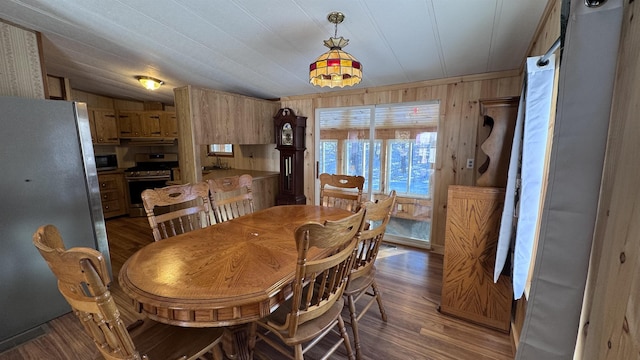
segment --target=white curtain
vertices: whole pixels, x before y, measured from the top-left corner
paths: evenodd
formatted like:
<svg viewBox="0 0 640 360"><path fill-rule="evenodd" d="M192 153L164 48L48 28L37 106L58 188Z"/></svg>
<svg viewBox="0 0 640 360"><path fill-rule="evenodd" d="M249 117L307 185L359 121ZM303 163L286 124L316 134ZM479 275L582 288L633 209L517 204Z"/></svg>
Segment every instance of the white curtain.
<svg viewBox="0 0 640 360"><path fill-rule="evenodd" d="M539 57L531 57L527 59L526 72L515 129L507 181L505 201L498 242L494 278L496 282L504 267L511 245L515 228L515 240L513 258L513 284L514 298L519 299L523 293L526 284L540 211L545 159L548 158L547 147L555 71L555 56L551 54L546 65L538 65Z"/></svg>

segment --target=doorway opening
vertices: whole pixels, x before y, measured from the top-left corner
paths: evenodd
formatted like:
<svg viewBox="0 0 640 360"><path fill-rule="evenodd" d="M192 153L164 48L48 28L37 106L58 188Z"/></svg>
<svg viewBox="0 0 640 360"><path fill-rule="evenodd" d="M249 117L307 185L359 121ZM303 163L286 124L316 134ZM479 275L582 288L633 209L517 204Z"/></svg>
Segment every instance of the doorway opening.
<svg viewBox="0 0 640 360"><path fill-rule="evenodd" d="M365 192L367 200L374 200L395 190L397 194L396 205L385 235L385 241L425 248L430 248L433 184L436 155L439 114L439 101L408 103L353 107L327 108L316 109L316 149L318 174L327 173L365 176ZM319 181L316 181L316 199L319 199Z"/></svg>

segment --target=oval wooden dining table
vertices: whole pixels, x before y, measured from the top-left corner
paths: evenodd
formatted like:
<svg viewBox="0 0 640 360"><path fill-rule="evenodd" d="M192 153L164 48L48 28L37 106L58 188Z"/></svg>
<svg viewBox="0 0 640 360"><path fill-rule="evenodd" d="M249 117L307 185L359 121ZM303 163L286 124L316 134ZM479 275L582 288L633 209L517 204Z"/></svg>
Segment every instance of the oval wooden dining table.
<svg viewBox="0 0 640 360"><path fill-rule="evenodd" d="M336 208L307 205L287 205L272 207L225 222L152 243L139 250L125 262L119 273L119 282L124 292L132 298L137 309L153 320L169 324L187 327L225 327L229 329L239 329L233 325L246 324L268 315L278 307L291 293L291 284L295 275L297 256L294 232L297 227L308 221L338 220L352 214L348 211ZM227 338L224 347L229 358L247 358L242 345L230 345Z"/></svg>

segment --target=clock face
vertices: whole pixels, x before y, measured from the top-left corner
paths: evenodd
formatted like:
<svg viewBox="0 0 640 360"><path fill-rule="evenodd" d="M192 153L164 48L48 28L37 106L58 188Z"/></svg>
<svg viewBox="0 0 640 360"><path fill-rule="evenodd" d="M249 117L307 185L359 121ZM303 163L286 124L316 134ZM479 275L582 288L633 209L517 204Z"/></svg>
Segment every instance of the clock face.
<svg viewBox="0 0 640 360"><path fill-rule="evenodd" d="M281 141L282 145L289 145L289 146L293 145L293 131L290 123L285 123L283 126L282 130Z"/></svg>

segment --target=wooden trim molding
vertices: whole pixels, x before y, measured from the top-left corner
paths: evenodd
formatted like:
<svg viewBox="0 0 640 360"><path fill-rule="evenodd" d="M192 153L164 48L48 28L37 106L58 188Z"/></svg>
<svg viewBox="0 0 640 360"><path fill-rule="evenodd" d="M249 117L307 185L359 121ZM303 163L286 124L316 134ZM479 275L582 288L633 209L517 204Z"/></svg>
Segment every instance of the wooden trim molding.
<svg viewBox="0 0 640 360"><path fill-rule="evenodd" d="M371 88L358 88L346 90L342 90L324 93L319 93L282 97L280 101L288 101L306 99L312 99L329 98L339 96L355 95L360 94L369 93L373 91L379 92L384 91L389 91L402 90L432 86L446 85L460 83L479 81L502 79L511 77L520 76L521 70L519 69L505 71L476 74L422 81L382 86Z"/></svg>

